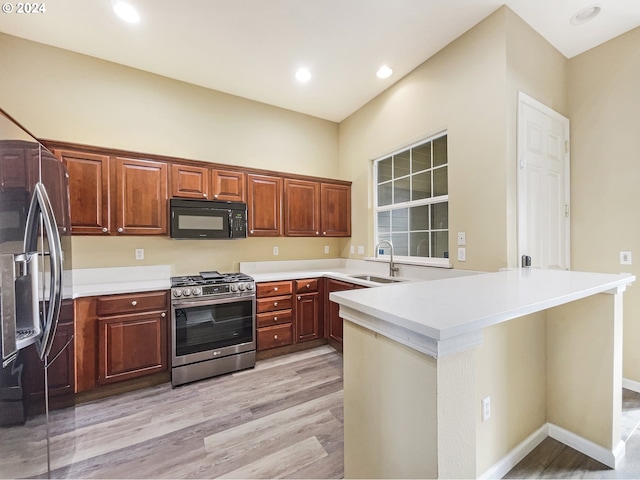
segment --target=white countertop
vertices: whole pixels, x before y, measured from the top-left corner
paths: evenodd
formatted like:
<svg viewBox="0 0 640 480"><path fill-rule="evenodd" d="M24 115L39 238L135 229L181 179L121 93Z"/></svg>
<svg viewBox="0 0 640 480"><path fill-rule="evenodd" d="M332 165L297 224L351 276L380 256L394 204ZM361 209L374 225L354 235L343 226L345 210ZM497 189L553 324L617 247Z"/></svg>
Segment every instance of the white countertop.
<svg viewBox="0 0 640 480"><path fill-rule="evenodd" d="M594 294L622 289L636 280L631 274L607 274L535 269L518 269L513 270L432 281L403 283L386 286L382 296L378 291L366 289L331 293L329 298L342 306L362 314L359 319L374 317L377 322L371 324L372 329L383 334L390 332L392 337L415 334L437 342L480 331L488 326L583 298Z"/></svg>
<svg viewBox="0 0 640 480"><path fill-rule="evenodd" d="M168 290L170 286L170 266L166 265L131 267L121 267L86 269L77 269L71 271L70 287L65 287L65 291L70 291L70 295L66 292L65 297L77 298L82 297L161 290Z"/></svg>

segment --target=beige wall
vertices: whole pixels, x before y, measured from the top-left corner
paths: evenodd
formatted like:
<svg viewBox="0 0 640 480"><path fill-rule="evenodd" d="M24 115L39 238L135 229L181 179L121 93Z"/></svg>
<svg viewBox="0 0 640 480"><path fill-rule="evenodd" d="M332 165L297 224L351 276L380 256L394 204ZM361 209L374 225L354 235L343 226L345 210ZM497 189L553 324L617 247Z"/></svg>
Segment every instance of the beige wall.
<svg viewBox="0 0 640 480"><path fill-rule="evenodd" d="M640 27L569 60L568 75L571 134L572 267L576 270L640 274L640 225L638 209L640 202ZM640 287L632 285L624 295L624 378L640 383ZM619 251L632 251L634 265L619 265Z"/></svg>
<svg viewBox="0 0 640 480"><path fill-rule="evenodd" d="M39 138L57 140L286 172L334 178L338 178L338 124L188 84L71 52L0 34L0 106ZM202 270L199 259L207 259L207 269L234 270L240 260L248 261L337 257L348 250L348 239L249 239L236 242L177 242L164 238L135 237L117 238L74 237L73 268L84 268L154 264L169 264L176 273L193 273ZM145 261L134 261L133 248L145 248ZM279 244L280 256L272 256L272 248ZM330 255L324 254L324 245L330 245Z"/></svg>

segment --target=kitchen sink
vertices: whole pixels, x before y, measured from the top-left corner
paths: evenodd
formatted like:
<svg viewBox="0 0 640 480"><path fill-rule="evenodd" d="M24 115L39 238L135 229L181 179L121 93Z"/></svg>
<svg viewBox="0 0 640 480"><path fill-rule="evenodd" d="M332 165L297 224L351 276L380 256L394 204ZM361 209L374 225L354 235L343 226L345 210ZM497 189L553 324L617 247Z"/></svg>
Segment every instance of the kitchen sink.
<svg viewBox="0 0 640 480"><path fill-rule="evenodd" d="M357 275L350 275L352 278L364 280L377 283L393 283L406 281L404 279L400 279L391 277L382 277L374 275L364 274Z"/></svg>

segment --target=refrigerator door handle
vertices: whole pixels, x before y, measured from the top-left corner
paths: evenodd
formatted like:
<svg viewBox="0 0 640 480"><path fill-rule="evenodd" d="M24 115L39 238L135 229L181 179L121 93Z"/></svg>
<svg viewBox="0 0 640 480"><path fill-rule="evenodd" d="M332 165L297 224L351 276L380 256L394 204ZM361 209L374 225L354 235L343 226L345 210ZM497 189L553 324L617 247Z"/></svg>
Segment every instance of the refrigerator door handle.
<svg viewBox="0 0 640 480"><path fill-rule="evenodd" d="M38 351L42 360L49 355L55 335L62 300L63 274L63 259L61 241L53 210L45 186L39 181L35 187L28 215L24 243L25 252L37 251L38 245L38 224L41 217L49 247L50 273L48 308L43 308L42 319L42 335L38 345ZM33 293L38 296L38 291ZM39 211L43 215L38 215Z"/></svg>

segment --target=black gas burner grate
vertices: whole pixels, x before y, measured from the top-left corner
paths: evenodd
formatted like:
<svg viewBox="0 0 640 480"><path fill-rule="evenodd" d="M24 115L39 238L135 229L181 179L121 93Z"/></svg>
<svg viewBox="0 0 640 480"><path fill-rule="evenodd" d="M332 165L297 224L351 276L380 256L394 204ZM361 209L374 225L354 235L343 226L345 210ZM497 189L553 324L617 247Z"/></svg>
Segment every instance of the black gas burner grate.
<svg viewBox="0 0 640 480"><path fill-rule="evenodd" d="M216 271L211 271L207 272L200 272L200 275L189 276L171 277L171 287L178 287L197 286L239 282L249 282L254 280L249 275L237 272L233 273L220 273Z"/></svg>

